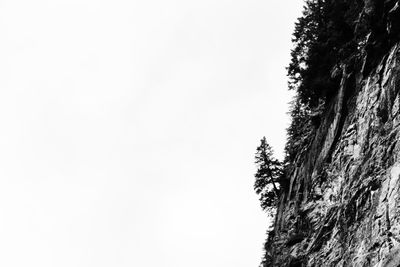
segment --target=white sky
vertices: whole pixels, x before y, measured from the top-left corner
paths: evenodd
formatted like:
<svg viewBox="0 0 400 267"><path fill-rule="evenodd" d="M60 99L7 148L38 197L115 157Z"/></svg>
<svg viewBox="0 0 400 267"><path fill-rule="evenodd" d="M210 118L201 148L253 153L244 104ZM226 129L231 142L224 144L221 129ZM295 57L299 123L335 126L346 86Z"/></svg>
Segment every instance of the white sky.
<svg viewBox="0 0 400 267"><path fill-rule="evenodd" d="M285 67L289 62L290 41L295 19L301 12L302 0L204 0L200 1L168 0L137 1L133 0L0 0L0 266L81 267L126 266L133 267L238 267L257 266L260 261L268 217L260 210L257 196L253 193L254 152L263 134L279 154L283 151L289 96L286 90Z"/></svg>

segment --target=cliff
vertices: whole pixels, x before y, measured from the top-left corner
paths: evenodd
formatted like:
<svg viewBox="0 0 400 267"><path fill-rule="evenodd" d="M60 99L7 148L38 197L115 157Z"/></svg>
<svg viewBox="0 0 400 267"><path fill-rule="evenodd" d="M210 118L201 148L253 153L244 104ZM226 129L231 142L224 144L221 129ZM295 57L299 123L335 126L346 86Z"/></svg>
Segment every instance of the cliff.
<svg viewBox="0 0 400 267"><path fill-rule="evenodd" d="M287 189L282 191L278 204L274 227L266 244L266 257L265 266L400 266L400 140L400 69L400 45L398 41L399 29L399 3L395 1L365 1L359 17L381 12L380 17L385 33L381 35L375 34L374 40L369 39L373 30L367 35L366 45L353 56L360 58L360 64L344 62L331 71L339 74L340 80L338 88L320 117L320 121L309 141L290 164L287 173L288 184ZM385 7L380 11L376 10L377 2L385 3ZM361 27L365 20L360 19L354 27Z"/></svg>

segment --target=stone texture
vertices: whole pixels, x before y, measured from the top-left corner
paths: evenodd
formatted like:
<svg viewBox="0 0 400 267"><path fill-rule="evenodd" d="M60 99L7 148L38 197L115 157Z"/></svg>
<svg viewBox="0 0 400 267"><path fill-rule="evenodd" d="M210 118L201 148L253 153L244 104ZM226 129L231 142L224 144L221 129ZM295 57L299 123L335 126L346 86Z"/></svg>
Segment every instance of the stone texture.
<svg viewBox="0 0 400 267"><path fill-rule="evenodd" d="M312 143L307 153L297 159L295 170L290 175L290 190L281 197L275 224L275 235L269 252L274 260L274 266L400 266L400 97L400 45L395 45L383 59L376 69L365 77L361 74L346 71L345 65L341 68L343 72L340 90Z"/></svg>

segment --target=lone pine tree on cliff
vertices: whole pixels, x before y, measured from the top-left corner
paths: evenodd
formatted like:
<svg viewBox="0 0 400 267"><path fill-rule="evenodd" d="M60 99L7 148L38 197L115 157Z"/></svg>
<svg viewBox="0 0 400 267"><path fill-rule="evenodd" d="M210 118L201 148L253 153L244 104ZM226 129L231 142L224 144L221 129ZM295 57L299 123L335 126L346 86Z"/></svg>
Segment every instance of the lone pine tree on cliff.
<svg viewBox="0 0 400 267"><path fill-rule="evenodd" d="M255 179L254 188L255 192L260 196L261 207L266 211L270 211L274 208L279 195L280 185L280 180L282 176L282 163L273 157L273 151L271 146L267 142L265 137L263 137L260 144L257 149L255 157L255 163L257 167L257 171L255 175Z"/></svg>

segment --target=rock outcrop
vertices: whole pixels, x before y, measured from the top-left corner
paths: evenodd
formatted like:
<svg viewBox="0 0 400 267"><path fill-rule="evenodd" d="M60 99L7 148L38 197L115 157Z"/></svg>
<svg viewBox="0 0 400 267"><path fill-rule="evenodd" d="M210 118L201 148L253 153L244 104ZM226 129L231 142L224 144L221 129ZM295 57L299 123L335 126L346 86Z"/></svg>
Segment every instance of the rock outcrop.
<svg viewBox="0 0 400 267"><path fill-rule="evenodd" d="M354 68L345 63L337 67L341 72L340 88L321 118L321 122L309 145L294 162L289 177L288 189L280 197L274 228L266 245L270 261L269 266L377 266L383 267L400 266L400 43L389 40L388 50L383 50L375 43L371 50L362 51L364 65ZM389 39L400 28L400 6L397 1L380 1L393 2L390 10L385 16ZM375 13L373 0L366 1L360 19Z"/></svg>

